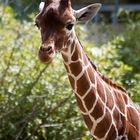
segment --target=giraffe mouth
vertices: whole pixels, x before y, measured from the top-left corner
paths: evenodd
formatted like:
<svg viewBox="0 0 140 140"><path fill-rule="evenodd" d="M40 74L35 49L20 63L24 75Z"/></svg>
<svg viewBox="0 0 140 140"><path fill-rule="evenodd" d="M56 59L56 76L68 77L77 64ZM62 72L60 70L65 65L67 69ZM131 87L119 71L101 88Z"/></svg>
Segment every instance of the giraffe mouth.
<svg viewBox="0 0 140 140"><path fill-rule="evenodd" d="M44 49L40 48L39 53L38 55L41 62L45 64L47 64L51 63L56 54L56 51L54 49L50 48Z"/></svg>

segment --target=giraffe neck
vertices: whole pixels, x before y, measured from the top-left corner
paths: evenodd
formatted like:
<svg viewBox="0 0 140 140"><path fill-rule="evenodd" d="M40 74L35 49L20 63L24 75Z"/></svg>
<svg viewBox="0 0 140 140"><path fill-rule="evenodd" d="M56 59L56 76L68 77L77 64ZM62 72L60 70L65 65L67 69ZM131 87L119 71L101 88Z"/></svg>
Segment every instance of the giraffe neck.
<svg viewBox="0 0 140 140"><path fill-rule="evenodd" d="M66 49L62 51L62 55L64 62L64 64L68 73L68 76L72 87L75 92L78 96L81 96L86 94L86 89L88 89L90 85L95 87L95 84L97 84L93 77L94 76L98 73L96 70L96 66L91 62L89 57L87 56L82 47L80 42L76 36L76 34L74 38L74 39L69 40L67 45L68 45ZM81 89L83 89L83 91L78 91ZM89 73L90 70L93 73ZM92 74L93 76L90 75ZM84 89L83 87L84 85ZM84 90L85 88L85 92Z"/></svg>
<svg viewBox="0 0 140 140"><path fill-rule="evenodd" d="M100 117L105 113L104 105L106 101L106 98L102 91L101 95L100 93L99 95L97 89L99 85L98 81L99 79L102 80L99 73L96 70L96 66L91 62L89 57L87 56L82 47L80 42L76 36L73 40L69 40L68 43L68 45L66 49L62 51L62 56L64 60L64 64L68 73L68 76L72 87L75 93L78 104L84 117L86 123L88 127L92 134L96 126L96 120L99 118L98 122L101 119ZM99 101L99 96L101 99L101 101ZM95 112L94 113L94 114L91 113ZM93 125L94 122L94 127Z"/></svg>
<svg viewBox="0 0 140 140"><path fill-rule="evenodd" d="M137 115L137 121L140 120L138 111L135 108L125 91L125 90L110 81L102 76L97 72L96 67L89 58L84 51L78 39L75 34L74 39L68 40L67 45L67 47L61 51L64 62L64 64L68 73L68 76L72 87L75 93L78 104L83 115L84 119L91 134L95 139L102 140L111 139L115 140L119 140L125 138L130 137L132 136L127 135L127 131L130 131L129 129L125 128L125 126L132 127L131 131L136 131L140 129L140 122L137 124L133 119L132 121L130 116L135 114L136 117ZM134 114L130 114L130 110L133 111ZM138 132L136 137L140 137L139 136ZM133 108L130 107L133 106Z"/></svg>

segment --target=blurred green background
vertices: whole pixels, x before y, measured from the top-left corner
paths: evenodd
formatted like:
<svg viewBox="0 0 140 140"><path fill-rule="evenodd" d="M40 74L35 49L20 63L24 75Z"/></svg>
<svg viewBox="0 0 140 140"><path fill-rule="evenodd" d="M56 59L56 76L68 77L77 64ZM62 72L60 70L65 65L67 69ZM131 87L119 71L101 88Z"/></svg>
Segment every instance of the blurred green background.
<svg viewBox="0 0 140 140"><path fill-rule="evenodd" d="M0 140L90 140L91 138L84 123L79 109L77 106L76 101L68 80L66 72L63 65L61 56L59 55L55 59L51 65L47 66L40 63L38 59L38 50L41 42L40 38L40 34L38 30L34 25L35 16L38 12L38 6L41 1L39 0L4 0L0 2L0 57L1 55L0 64ZM97 66L100 72L109 78L126 88L133 101L139 106L140 104L140 13L130 10L118 9L117 13L118 23L114 25L107 16L112 14L101 11L98 15L100 19L98 24L94 24L94 20L87 25L79 25L76 27L77 33L86 51ZM112 0L108 1L102 0L90 1L78 0L72 5L76 6L90 4L88 3L100 2L104 4L114 5L116 3ZM126 0L121 3L122 5L131 4L131 1ZM138 1L133 1L133 4L138 3Z"/></svg>

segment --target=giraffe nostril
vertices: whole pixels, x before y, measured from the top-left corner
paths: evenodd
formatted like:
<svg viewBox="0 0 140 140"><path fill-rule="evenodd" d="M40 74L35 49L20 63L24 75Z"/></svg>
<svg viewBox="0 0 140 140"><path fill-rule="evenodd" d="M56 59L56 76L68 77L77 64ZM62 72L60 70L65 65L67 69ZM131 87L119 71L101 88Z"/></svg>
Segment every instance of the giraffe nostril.
<svg viewBox="0 0 140 140"><path fill-rule="evenodd" d="M51 46L46 47L48 48L45 47L41 47L40 50L44 52L51 53L53 49L52 48Z"/></svg>

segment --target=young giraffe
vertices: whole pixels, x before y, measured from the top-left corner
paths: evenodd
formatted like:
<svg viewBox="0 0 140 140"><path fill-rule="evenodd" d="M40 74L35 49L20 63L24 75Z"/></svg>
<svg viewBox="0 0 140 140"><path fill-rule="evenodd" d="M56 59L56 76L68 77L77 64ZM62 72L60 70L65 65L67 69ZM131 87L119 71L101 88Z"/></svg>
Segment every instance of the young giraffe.
<svg viewBox="0 0 140 140"><path fill-rule="evenodd" d="M56 52L60 52L62 55L71 85L75 93L77 101L82 113L87 126L94 140L140 140L140 112L135 106L131 100L128 96L125 90L111 81L107 79L103 76L97 71L96 67L90 59L86 54L83 49L80 42L77 37L73 26L79 21L86 21L94 17L99 10L102 5L98 3L90 5L77 11L72 9L70 0L50 0L40 4L40 12L36 18L36 24L40 30L42 38L42 44L39 51L39 57L42 62L47 64L50 63L55 56Z"/></svg>

